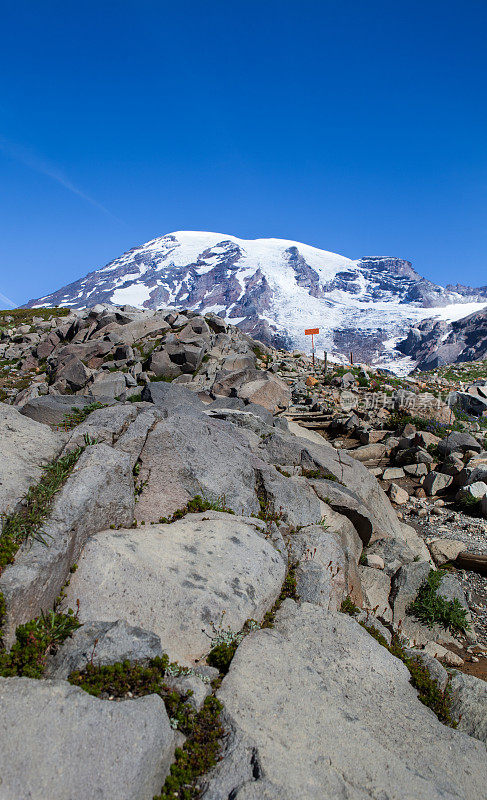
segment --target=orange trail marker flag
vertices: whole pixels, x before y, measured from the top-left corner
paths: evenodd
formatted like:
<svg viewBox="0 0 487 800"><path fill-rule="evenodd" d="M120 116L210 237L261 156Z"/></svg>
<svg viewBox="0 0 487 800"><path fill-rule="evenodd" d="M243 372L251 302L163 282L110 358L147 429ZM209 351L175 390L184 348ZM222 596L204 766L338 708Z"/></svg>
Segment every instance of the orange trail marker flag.
<svg viewBox="0 0 487 800"><path fill-rule="evenodd" d="M311 335L312 339L312 358L313 368L315 364L314 353L315 355L314 340L314 335L320 334L319 333L319 328L314 328L310 329L305 329L305 335Z"/></svg>

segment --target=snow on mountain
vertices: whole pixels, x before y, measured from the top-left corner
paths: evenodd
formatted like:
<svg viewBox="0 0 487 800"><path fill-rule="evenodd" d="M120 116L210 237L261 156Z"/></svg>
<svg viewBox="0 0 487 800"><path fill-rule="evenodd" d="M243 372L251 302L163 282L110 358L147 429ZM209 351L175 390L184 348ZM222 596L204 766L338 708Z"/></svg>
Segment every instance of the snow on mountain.
<svg viewBox="0 0 487 800"><path fill-rule="evenodd" d="M347 355L352 349L357 359L407 370L413 362L396 350L396 344L407 335L410 328L432 317L450 322L487 306L487 289L474 290L463 286L443 288L423 278L414 271L410 262L392 257L377 257L354 260L298 242L280 239L243 240L230 235L208 232L179 231L168 234L128 251L104 267L47 296L29 302L28 306L92 306L100 302L151 308L176 307L207 312L214 311L262 341L280 346L309 349L309 340L304 335L304 328L320 327L317 348L339 355Z"/></svg>

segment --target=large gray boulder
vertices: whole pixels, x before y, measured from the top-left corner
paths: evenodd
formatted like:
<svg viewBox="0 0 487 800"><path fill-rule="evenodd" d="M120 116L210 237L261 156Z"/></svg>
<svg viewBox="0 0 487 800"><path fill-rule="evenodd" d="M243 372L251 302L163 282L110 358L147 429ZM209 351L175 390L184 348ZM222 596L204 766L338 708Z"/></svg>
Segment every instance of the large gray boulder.
<svg viewBox="0 0 487 800"><path fill-rule="evenodd" d="M81 423L74 428L65 450L70 451L83 444L87 440L112 445L137 415L138 409L132 403L122 404L117 404L95 410Z"/></svg>
<svg viewBox="0 0 487 800"><path fill-rule="evenodd" d="M42 528L41 533L43 540L35 539L24 544L18 552L14 563L6 568L0 577L0 591L4 594L7 610L3 633L7 642L12 642L16 626L24 623L46 610L51 608L69 574L70 567L77 561L84 546L90 535L111 525L131 525L133 518L135 503L132 470L129 456L102 444L86 448L63 487L55 496L49 518Z"/></svg>
<svg viewBox="0 0 487 800"><path fill-rule="evenodd" d="M1 447L0 470L0 516L12 513L31 485L37 483L41 477L44 466L59 455L66 439L64 434L52 431L48 426L24 416L12 406L0 403L0 437Z"/></svg>
<svg viewBox="0 0 487 800"><path fill-rule="evenodd" d="M92 537L88 542L67 590L67 602L72 605L80 600L80 621L125 619L129 623L154 632L160 637L163 649L173 659L189 665L211 650L212 624L218 626L225 611L223 625L237 632L248 618L260 619L272 605L280 591L286 569L284 560L264 536L266 526L260 520L238 517L218 512L207 511L202 514L192 514L170 525L153 525L143 530L106 530Z"/></svg>
<svg viewBox="0 0 487 800"><path fill-rule="evenodd" d="M456 672L453 675L450 682L451 698L453 715L458 721L458 729L482 741L487 745L487 682L474 676Z"/></svg>
<svg viewBox="0 0 487 800"><path fill-rule="evenodd" d="M205 406L195 393L183 386L177 384L162 381L158 382L151 382L146 385L142 391L142 400L147 401L152 403L166 416L173 413L182 413L186 414L204 411Z"/></svg>
<svg viewBox="0 0 487 800"><path fill-rule="evenodd" d="M112 664L126 660L140 662L163 655L160 638L156 634L127 624L126 620L119 620L115 622L89 622L84 624L74 632L72 636L67 639L53 656L48 656L45 676L50 678L66 679L73 670L82 670L89 662L95 665L103 665Z"/></svg>
<svg viewBox="0 0 487 800"><path fill-rule="evenodd" d="M307 431L294 423L289 421L289 433L282 431L275 431L263 440L261 447L265 458L275 465L300 465L308 469L321 470L325 478L331 474L338 483L351 490L360 500L368 510L372 527L371 541L384 538L403 538L400 523L390 502L375 478L364 465L353 459L344 451L337 450L312 431Z"/></svg>
<svg viewBox="0 0 487 800"><path fill-rule="evenodd" d="M98 699L63 681L41 681L24 678L0 678L0 795L3 800L96 800L150 800L160 791L169 769L174 749L174 736L162 699L156 695L119 702Z"/></svg>
<svg viewBox="0 0 487 800"><path fill-rule="evenodd" d="M93 403L93 398L73 395L46 395L44 396L36 397L26 403L22 406L21 413L26 416L39 422L54 426L62 426L67 415L71 414L73 409L83 409L84 407Z"/></svg>
<svg viewBox="0 0 487 800"><path fill-rule="evenodd" d="M149 433L140 457L141 468L139 478L144 488L140 496L136 511L137 519L152 523L170 515L175 511L183 507L197 494L213 500L223 496L227 507L240 514L249 515L260 511L255 490L255 479L251 453L247 440L235 427L226 422L209 418L204 415L191 416L182 412L157 423Z"/></svg>
<svg viewBox="0 0 487 800"><path fill-rule="evenodd" d="M269 511L274 512L281 515L283 521L294 527L319 523L323 514L324 506L308 483L306 479L299 477L284 477L272 466L257 462L256 468L257 482L262 493L262 499Z"/></svg>
<svg viewBox="0 0 487 800"><path fill-rule="evenodd" d="M396 800L464 800L484 794L487 777L486 748L474 739L445 726L418 699L407 669L349 616L338 613L323 614L322 608L307 603L299 607L289 600L283 604L273 630L256 631L243 640L218 694L225 706L225 716L239 738L227 765L225 757L203 794L204 800L220 800L224 797L259 797L259 782L264 780L273 787L269 797L309 800L365 800L369 798Z"/></svg>
<svg viewBox="0 0 487 800"><path fill-rule="evenodd" d="M347 487L338 482L324 479L312 481L312 485L319 498L330 506L333 510L342 515L347 517L353 524L364 546L368 544L371 539L374 519L370 511L357 494Z"/></svg>
<svg viewBox="0 0 487 800"><path fill-rule="evenodd" d="M476 452L480 452L482 449L477 440L470 434L466 432L452 432L442 439L438 444L438 450L441 456L445 457L454 452L465 452L469 450Z"/></svg>

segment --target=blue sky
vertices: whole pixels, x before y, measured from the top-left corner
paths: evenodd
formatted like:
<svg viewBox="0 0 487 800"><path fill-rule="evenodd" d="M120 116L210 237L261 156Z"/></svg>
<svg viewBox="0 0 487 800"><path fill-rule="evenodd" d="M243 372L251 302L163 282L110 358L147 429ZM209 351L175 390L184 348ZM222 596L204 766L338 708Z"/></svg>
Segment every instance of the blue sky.
<svg viewBox="0 0 487 800"><path fill-rule="evenodd" d="M272 236L295 239L349 256L394 255L412 260L417 270L434 281L487 284L487 69L486 65L487 3L483 0L396 3L356 0L210 0L206 2L129 0L4 2L0 56L0 292L19 304L60 287L151 238L178 229L222 231L247 238Z"/></svg>

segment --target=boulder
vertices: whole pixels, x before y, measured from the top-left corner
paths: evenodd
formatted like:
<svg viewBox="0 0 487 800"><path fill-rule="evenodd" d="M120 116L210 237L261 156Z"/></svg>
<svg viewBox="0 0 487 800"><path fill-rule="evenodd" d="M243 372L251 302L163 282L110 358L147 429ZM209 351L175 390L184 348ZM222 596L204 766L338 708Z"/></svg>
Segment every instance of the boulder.
<svg viewBox="0 0 487 800"><path fill-rule="evenodd" d="M256 631L243 640L218 693L225 706L225 716L235 732L227 766L224 758L204 794L205 800L220 800L224 797L238 797L239 790L252 786L254 797L259 797L259 782L266 781L276 788L274 797L306 800L345 797L349 800L363 800L367 797L407 800L479 797L484 792L487 770L484 746L467 736L441 724L430 710L420 703L405 665L394 657L349 616L338 613L324 614L320 607L305 603L300 608L288 599L283 603L273 630Z"/></svg>
<svg viewBox="0 0 487 800"><path fill-rule="evenodd" d="M432 470L425 478L422 485L427 495L430 496L437 495L445 491L452 483L453 479L451 475L440 473Z"/></svg>
<svg viewBox="0 0 487 800"><path fill-rule="evenodd" d="M373 528L371 539L402 537L401 527L394 509L375 478L364 465L349 456L346 451L335 449L320 436L313 431L306 430L293 422L289 422L289 432L275 431L262 442L262 449L270 463L283 465L298 464L309 469L316 469L335 478L333 482L351 489L354 495L358 496L368 511Z"/></svg>
<svg viewBox="0 0 487 800"><path fill-rule="evenodd" d="M186 505L194 496L199 495L215 502L219 497L229 509L244 515L257 514L260 509L255 490L255 476L252 463L253 457L245 437L232 425L227 422L198 415L191 416L184 413L174 413L166 419L158 422L148 435L140 456L141 465L139 479L143 487L136 509L137 520L154 522L163 517L167 517Z"/></svg>
<svg viewBox="0 0 487 800"><path fill-rule="evenodd" d="M72 671L84 669L88 662L97 665L103 665L112 664L126 660L140 662L163 655L160 638L152 632L128 625L124 619L113 622L87 622L75 631L72 636L68 638L53 656L48 657L45 673L45 677L50 678L67 679Z"/></svg>
<svg viewBox="0 0 487 800"><path fill-rule="evenodd" d="M72 413L73 409L81 409L93 403L93 398L69 395L47 395L34 398L22 406L21 413L25 416L42 423L53 426L62 426L65 421L66 416Z"/></svg>
<svg viewBox="0 0 487 800"><path fill-rule="evenodd" d="M203 412L205 408L204 404L195 393L188 389L173 383L159 382L151 382L146 385L142 391L142 400L147 401L152 403L166 416L173 413L183 413L187 414L192 413Z"/></svg>
<svg viewBox="0 0 487 800"><path fill-rule="evenodd" d="M126 384L124 373L120 372L102 373L95 377L94 381L88 388L88 392L94 399L106 398L110 398L114 399L125 396Z"/></svg>
<svg viewBox="0 0 487 800"><path fill-rule="evenodd" d="M256 476L261 499L266 511L280 515L283 521L294 527L300 527L306 525L313 525L320 522L322 515L322 504L315 493L309 485L306 479L298 477L284 477L273 467L260 462L256 469Z"/></svg>
<svg viewBox="0 0 487 800"><path fill-rule="evenodd" d="M389 597L391 589L391 579L384 571L367 566L360 566L358 567L365 607L373 611L374 615L388 622L392 622L392 611L389 604Z"/></svg>
<svg viewBox="0 0 487 800"><path fill-rule="evenodd" d="M354 526L364 546L368 544L372 536L373 524L373 518L369 511L358 495L345 486L335 481L323 479L321 480L313 480L312 485L318 497L336 512L348 518Z"/></svg>
<svg viewBox="0 0 487 800"><path fill-rule="evenodd" d="M169 770L174 750L174 735L162 700L157 694L118 703L99 699L63 681L42 681L25 678L0 678L0 772L1 778L0 793L3 800L47 800L95 800L150 800L160 789Z"/></svg>
<svg viewBox="0 0 487 800"><path fill-rule="evenodd" d="M45 465L55 459L60 453L65 441L65 435L51 430L48 426L24 416L12 406L0 402L0 434L1 448L0 469L0 516L13 512L32 484L38 483Z"/></svg>
<svg viewBox="0 0 487 800"><path fill-rule="evenodd" d="M113 445L121 434L137 416L138 410L132 403L122 404L116 403L104 408L96 409L82 422L73 429L64 452L69 452L88 441Z"/></svg>
<svg viewBox="0 0 487 800"><path fill-rule="evenodd" d="M368 461L379 461L385 456L386 448L385 444L379 443L370 444L358 447L352 450L348 451L349 455L356 460L363 462Z"/></svg>
<svg viewBox="0 0 487 800"><path fill-rule="evenodd" d="M438 566L451 561L455 561L458 555L466 549L466 544L461 541L444 538L438 538L428 542L428 548L435 562Z"/></svg>
<svg viewBox="0 0 487 800"><path fill-rule="evenodd" d="M149 364L149 368L157 377L172 378L176 377L182 374L181 368L170 359L165 349L153 352L150 358Z"/></svg>
<svg viewBox="0 0 487 800"><path fill-rule="evenodd" d="M487 682L471 675L455 672L450 680L451 702L453 715L458 721L458 729L487 744Z"/></svg>
<svg viewBox="0 0 487 800"><path fill-rule="evenodd" d="M279 409L287 408L291 400L291 391L289 386L277 377L266 372L262 373L264 377L249 382L240 387L238 391L238 396L248 402L260 405L275 414Z"/></svg>
<svg viewBox="0 0 487 800"><path fill-rule="evenodd" d="M481 446L473 436L466 432L452 432L442 439L438 444L438 450L441 456L445 457L454 452L467 452L468 450L472 450L476 452L481 452Z"/></svg>
<svg viewBox="0 0 487 800"><path fill-rule="evenodd" d="M487 483L481 481L477 481L462 487L454 498L458 501L465 500L479 501L487 495Z"/></svg>
<svg viewBox="0 0 487 800"><path fill-rule="evenodd" d="M4 570L0 577L0 590L4 596L7 608L3 632L7 644L13 640L15 628L52 607L69 574L70 568L78 559L85 543L92 534L111 525L131 525L133 518L135 502L132 469L129 457L102 444L86 448L67 480L54 498L49 518L42 527L41 538L33 539L23 545L16 555L15 562Z"/></svg>
<svg viewBox="0 0 487 800"><path fill-rule="evenodd" d="M391 483L388 490L391 501L397 505L403 505L408 502L409 498L409 494L406 490L394 483Z"/></svg>
<svg viewBox="0 0 487 800"><path fill-rule="evenodd" d="M214 625L239 631L248 618L261 619L279 594L286 570L285 562L269 541L264 537L265 524L258 520L209 511L202 514L191 514L176 523L147 526L143 533L135 529L105 530L90 538L67 590L67 602L72 605L80 600L80 621L125 619L128 623L154 632L160 637L163 649L172 659L189 665L210 651Z"/></svg>

